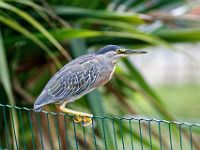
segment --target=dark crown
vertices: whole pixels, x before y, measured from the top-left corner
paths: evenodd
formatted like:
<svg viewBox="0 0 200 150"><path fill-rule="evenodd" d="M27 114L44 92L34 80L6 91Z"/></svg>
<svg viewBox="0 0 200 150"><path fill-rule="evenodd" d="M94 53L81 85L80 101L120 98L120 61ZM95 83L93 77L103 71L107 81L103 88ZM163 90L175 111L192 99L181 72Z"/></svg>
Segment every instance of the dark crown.
<svg viewBox="0 0 200 150"><path fill-rule="evenodd" d="M98 51L97 50L96 54L104 54L110 51L115 51L121 48L119 47L121 46L113 45L108 45L102 48Z"/></svg>

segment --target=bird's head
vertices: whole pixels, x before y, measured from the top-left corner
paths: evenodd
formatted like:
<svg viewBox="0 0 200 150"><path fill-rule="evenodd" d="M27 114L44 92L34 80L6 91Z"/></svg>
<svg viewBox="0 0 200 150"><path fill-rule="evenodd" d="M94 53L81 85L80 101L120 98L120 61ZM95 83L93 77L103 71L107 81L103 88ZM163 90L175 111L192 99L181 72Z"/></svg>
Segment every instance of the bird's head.
<svg viewBox="0 0 200 150"><path fill-rule="evenodd" d="M109 45L107 46L106 46L102 48L98 51L97 50L96 55L101 55L105 57L106 58L110 59L114 62L116 62L119 58L124 57L135 54L142 54L146 53L145 51L133 50L128 49L115 45Z"/></svg>

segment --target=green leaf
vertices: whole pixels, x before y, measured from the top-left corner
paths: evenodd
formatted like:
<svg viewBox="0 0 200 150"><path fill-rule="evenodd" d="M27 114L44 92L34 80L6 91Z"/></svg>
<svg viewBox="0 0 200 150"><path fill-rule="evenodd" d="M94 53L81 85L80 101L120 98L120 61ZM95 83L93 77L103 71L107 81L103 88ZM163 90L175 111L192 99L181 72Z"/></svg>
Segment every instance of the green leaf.
<svg viewBox="0 0 200 150"><path fill-rule="evenodd" d="M32 1L17 0L8 0L10 1L18 3L24 5L28 6L34 9L48 24L51 24L52 22L48 15L47 16L45 8L37 4Z"/></svg>
<svg viewBox="0 0 200 150"><path fill-rule="evenodd" d="M60 16L64 17L83 18L87 17L96 18L106 19L111 20L115 20L128 22L132 23L141 24L145 22L140 18L139 14L133 13L129 12L131 13L126 12L120 13L103 10L104 11L98 10L88 9L73 7L59 6L55 6L54 9L55 13Z"/></svg>
<svg viewBox="0 0 200 150"><path fill-rule="evenodd" d="M10 78L8 66L5 52L3 43L3 39L1 33L1 29L0 32L0 78L6 92L8 96L9 100L9 104L13 106L15 105L14 97L12 91Z"/></svg>
<svg viewBox="0 0 200 150"><path fill-rule="evenodd" d="M28 22L39 31L56 47L68 60L71 60L71 58L69 54L67 52L59 43L43 26L44 25L42 25L30 15L24 11L15 7L14 6L7 3L5 3L1 1L0 2L0 6L1 8L9 10L17 14Z"/></svg>
<svg viewBox="0 0 200 150"><path fill-rule="evenodd" d="M143 41L153 45L161 45L169 48L173 48L172 47L170 44L163 40L159 38L149 34L136 32L128 32L130 33L125 32L121 32L107 31L103 31L102 35L103 34L105 36L115 37L124 38L135 39Z"/></svg>
<svg viewBox="0 0 200 150"><path fill-rule="evenodd" d="M3 43L3 37L2 39L1 28L0 31L0 79L5 90L9 101L9 103L11 106L15 106L15 101L14 96L12 91L12 87L10 77L9 70L6 57L5 51ZM19 145L18 138L19 133L18 130L18 126L19 128L17 114L15 109L11 109L10 114L10 121L13 125L12 132L13 140L13 144L15 148L17 147L16 143L18 143ZM16 140L15 142L15 138L16 136Z"/></svg>
<svg viewBox="0 0 200 150"><path fill-rule="evenodd" d="M161 38L171 42L191 42L200 41L200 28L186 28L184 29L176 29L170 30L164 29L157 32L155 32L155 35L159 36Z"/></svg>
<svg viewBox="0 0 200 150"><path fill-rule="evenodd" d="M10 19L0 15L0 22L4 23L5 24L15 30L22 34L31 40L44 50L49 56L50 57L52 58L57 66L58 67L62 66L61 65L59 61L56 57L47 46L40 41L36 36L20 25L17 21L13 20Z"/></svg>
<svg viewBox="0 0 200 150"><path fill-rule="evenodd" d="M54 37L59 40L61 40L77 38L102 37L113 37L126 38L136 40L140 40L148 43L154 45L161 45L166 47L170 47L171 48L170 44L169 44L165 41L152 35L140 32L126 32L118 31L120 32L114 31L97 31L93 30L79 29L68 29L64 28L60 30L55 30L51 32ZM43 36L39 35L37 36L41 37Z"/></svg>
<svg viewBox="0 0 200 150"><path fill-rule="evenodd" d="M120 28L125 30L123 31L128 31L137 32L137 30L134 25L129 23L116 20L110 20L95 18L83 18L85 19L80 19L76 22L82 24L93 24L104 25Z"/></svg>
<svg viewBox="0 0 200 150"><path fill-rule="evenodd" d="M116 37L117 38L121 38L135 40L139 40L145 42L149 44L156 45L161 45L165 47L172 48L169 43L166 42L161 39L149 34L144 33L140 32L128 32L130 33L119 31L99 31L83 29L76 29L70 28L72 29L64 28L62 29L58 29L50 32L57 40L61 41L69 39L84 38L86 38L99 37L97 38L112 37L114 41ZM24 39L19 37L15 37L15 39L8 39L11 40L12 42L16 42L18 40L24 40ZM45 38L42 34L37 33L37 34L34 35L42 40Z"/></svg>

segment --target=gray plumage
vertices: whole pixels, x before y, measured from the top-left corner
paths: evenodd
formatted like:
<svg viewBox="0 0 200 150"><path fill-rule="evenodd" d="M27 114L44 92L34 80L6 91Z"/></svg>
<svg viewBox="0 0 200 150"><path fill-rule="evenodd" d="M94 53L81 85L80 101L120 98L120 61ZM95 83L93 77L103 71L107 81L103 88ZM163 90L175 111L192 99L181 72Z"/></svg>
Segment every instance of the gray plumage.
<svg viewBox="0 0 200 150"><path fill-rule="evenodd" d="M116 52L121 48L115 45L110 45L101 49L96 53L84 55L73 60L61 68L49 81L39 96L34 103L34 107L35 111L41 111L44 106L51 103L62 103L66 101L72 102L96 88L104 84L111 79L117 60L126 54L122 54Z"/></svg>

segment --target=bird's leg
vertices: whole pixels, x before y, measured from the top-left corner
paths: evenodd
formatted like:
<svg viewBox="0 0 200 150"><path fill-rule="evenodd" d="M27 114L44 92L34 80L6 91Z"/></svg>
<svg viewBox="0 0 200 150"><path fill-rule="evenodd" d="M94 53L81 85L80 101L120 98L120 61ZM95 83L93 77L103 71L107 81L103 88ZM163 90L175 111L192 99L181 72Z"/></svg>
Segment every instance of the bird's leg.
<svg viewBox="0 0 200 150"><path fill-rule="evenodd" d="M66 100L60 107L60 109L61 111L66 113L69 114L75 115L74 120L76 122L83 122L84 127L85 126L89 126L92 122L92 119L93 115L91 114L86 113L73 110L69 109L64 106L66 106L68 102Z"/></svg>

